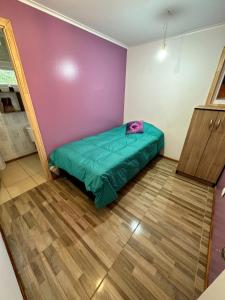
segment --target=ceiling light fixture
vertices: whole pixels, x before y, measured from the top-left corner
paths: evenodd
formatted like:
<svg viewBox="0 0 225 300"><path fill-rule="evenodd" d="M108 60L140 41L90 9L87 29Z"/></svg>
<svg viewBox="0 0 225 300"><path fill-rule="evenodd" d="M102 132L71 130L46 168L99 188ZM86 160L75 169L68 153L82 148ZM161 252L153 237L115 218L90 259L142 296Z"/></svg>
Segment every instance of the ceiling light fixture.
<svg viewBox="0 0 225 300"><path fill-rule="evenodd" d="M167 16L166 21L163 27L163 42L162 46L159 51L157 56L160 61L162 61L166 58L168 54L167 49L167 34L169 19L173 14L172 10L168 9L167 12Z"/></svg>

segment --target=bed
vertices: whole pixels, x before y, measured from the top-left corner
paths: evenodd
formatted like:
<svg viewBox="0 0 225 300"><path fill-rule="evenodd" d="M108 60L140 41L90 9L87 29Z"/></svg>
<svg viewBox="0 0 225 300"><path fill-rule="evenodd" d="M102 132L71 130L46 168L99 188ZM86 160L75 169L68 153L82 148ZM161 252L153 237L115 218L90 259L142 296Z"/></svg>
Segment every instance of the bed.
<svg viewBox="0 0 225 300"><path fill-rule="evenodd" d="M64 145L54 150L50 155L49 164L65 171L69 174L83 182L87 191L93 192L95 198L94 200L96 208L102 208L117 199L117 193L121 188L153 159L164 147L164 135L162 131L151 124L144 122L144 133L130 134L126 134L126 125L119 126L108 131L73 142Z"/></svg>

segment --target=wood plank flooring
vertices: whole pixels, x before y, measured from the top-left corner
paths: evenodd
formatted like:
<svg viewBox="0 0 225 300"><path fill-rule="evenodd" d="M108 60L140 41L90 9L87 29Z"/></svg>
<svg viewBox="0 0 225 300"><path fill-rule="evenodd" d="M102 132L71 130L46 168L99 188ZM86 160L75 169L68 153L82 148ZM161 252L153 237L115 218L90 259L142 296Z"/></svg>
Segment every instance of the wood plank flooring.
<svg viewBox="0 0 225 300"><path fill-rule="evenodd" d="M117 202L104 209L95 209L92 201L83 193L65 178L45 183L19 196L0 206L1 226L14 261L28 300L55 299L93 299L97 300L142 299L164 300L175 299L181 300L190 299L197 299L204 289L213 194L214 189L175 174L176 163L166 159L158 158L152 162L149 166L122 189Z"/></svg>

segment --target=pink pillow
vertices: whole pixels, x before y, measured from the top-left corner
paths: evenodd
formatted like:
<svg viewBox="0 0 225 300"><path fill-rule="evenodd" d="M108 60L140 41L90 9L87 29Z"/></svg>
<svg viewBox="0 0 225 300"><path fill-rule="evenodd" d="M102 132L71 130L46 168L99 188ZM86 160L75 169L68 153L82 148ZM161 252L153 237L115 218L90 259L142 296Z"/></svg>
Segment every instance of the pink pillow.
<svg viewBox="0 0 225 300"><path fill-rule="evenodd" d="M128 122L126 126L126 134L141 133L145 132L144 131L143 125L143 121L130 121L132 122Z"/></svg>

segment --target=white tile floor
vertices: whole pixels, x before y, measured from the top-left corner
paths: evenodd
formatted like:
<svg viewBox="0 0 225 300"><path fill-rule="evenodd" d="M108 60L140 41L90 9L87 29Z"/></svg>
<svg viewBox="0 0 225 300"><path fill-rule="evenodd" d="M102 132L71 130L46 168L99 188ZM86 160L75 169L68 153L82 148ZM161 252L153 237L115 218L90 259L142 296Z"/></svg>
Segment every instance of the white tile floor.
<svg viewBox="0 0 225 300"><path fill-rule="evenodd" d="M1 204L25 192L46 181L42 167L39 158L37 154L33 154L24 158L19 159L15 161L8 163L6 169L1 172L0 177L0 204Z"/></svg>

